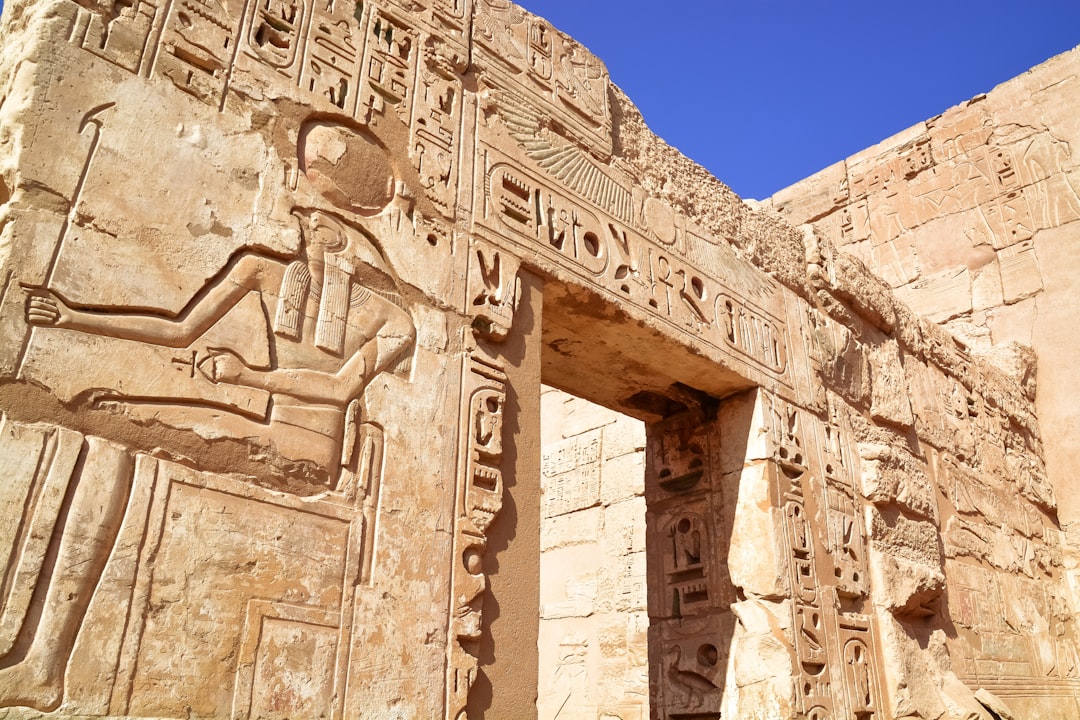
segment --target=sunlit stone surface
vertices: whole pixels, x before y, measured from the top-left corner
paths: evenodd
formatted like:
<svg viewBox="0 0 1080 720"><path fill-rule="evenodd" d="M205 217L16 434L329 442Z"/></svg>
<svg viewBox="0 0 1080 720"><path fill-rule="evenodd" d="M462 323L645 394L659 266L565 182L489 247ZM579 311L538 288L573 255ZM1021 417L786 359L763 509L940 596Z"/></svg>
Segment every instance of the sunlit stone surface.
<svg viewBox="0 0 1080 720"><path fill-rule="evenodd" d="M537 698L541 519L560 499L541 494L540 381L645 421L644 496L617 490L644 515L646 653L651 712L661 718L988 717L983 704L1021 718L1077 716L1078 675L1074 602L1062 568L1067 556L1029 385L972 356L943 329L921 318L831 236L754 209L649 132L596 57L546 23L501 0L80 0L8 0L0 33L0 579L0 706L4 717L301 718L529 718L553 699ZM563 485L563 499L593 492L586 472ZM1046 210L1062 225L1071 200L1054 195ZM1029 275L1016 271L1013 298L1034 292ZM631 666L626 682L640 683L641 647ZM1052 154L1061 137L1035 134ZM600 480L598 507L615 512Z"/></svg>

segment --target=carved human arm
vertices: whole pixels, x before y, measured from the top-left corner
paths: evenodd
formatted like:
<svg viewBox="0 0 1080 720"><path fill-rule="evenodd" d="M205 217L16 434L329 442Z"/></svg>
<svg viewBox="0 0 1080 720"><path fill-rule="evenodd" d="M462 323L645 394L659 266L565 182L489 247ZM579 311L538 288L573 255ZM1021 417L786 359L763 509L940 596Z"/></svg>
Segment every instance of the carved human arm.
<svg viewBox="0 0 1080 720"><path fill-rule="evenodd" d="M205 332L234 306L251 290L257 289L262 262L257 256L243 255L238 257L207 285L175 316L163 314L118 312L114 310L71 303L57 293L44 287L23 285L28 294L26 305L26 321L32 325L72 329L94 334L139 341L176 348L185 347Z"/></svg>
<svg viewBox="0 0 1080 720"><path fill-rule="evenodd" d="M228 351L211 349L211 355L201 363L198 369L212 381L238 384L321 404L343 405L361 394L371 380L397 360L401 353L411 346L415 338L415 329L407 314L394 308L392 312L383 312L374 322L378 327L375 337L366 342L334 373L302 368L279 368L271 370L260 370L249 367L234 354Z"/></svg>

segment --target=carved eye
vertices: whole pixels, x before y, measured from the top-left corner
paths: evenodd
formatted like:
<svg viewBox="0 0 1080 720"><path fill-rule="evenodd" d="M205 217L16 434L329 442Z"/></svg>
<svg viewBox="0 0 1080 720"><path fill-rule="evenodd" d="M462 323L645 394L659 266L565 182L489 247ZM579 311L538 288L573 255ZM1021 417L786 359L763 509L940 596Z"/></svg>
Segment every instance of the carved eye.
<svg viewBox="0 0 1080 720"><path fill-rule="evenodd" d="M703 282L700 277L695 276L691 278L691 287L696 297L700 300L705 300L705 291Z"/></svg>

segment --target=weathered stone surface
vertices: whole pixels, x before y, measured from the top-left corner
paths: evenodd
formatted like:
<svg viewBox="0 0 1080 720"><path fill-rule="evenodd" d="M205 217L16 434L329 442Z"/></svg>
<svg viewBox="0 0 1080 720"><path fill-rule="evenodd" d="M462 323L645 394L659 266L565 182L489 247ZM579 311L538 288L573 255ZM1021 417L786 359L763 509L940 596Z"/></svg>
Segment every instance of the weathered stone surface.
<svg viewBox="0 0 1080 720"><path fill-rule="evenodd" d="M583 471L595 472L600 494L563 507L562 515L544 514L541 530L540 676L537 709L539 718L613 717L643 720L649 716L646 592L646 555L644 483L644 423L546 387L543 396L542 434L544 442L541 487L545 501L576 472L578 487L590 486L582 478Z"/></svg>
<svg viewBox="0 0 1080 720"><path fill-rule="evenodd" d="M1007 102L973 103L847 162L828 211L814 186L817 229L799 228L740 198L652 134L596 57L542 20L497 0L408 2L9 0L0 25L0 528L0 705L10 717L313 718L523 718L559 712L621 716L656 717L940 717L977 711L975 689L986 688L1028 717L1072 717L1079 688L1074 557L1064 542L1030 391L901 302L917 281L938 278L938 314L990 328L991 339L1028 322L1055 285L1053 236L1080 216L1071 178L1076 116L1064 101L1073 56L1052 64L1038 94L1047 117L1030 124ZM542 380L646 423L632 432L582 404L551 434L539 426ZM963 252L937 251L936 207L971 213ZM885 258L890 269L881 280L866 267ZM537 615L555 627L539 645ZM540 564L556 570L541 587Z"/></svg>
<svg viewBox="0 0 1080 720"><path fill-rule="evenodd" d="M985 330L995 346L1016 342L1032 346L1040 364L1037 409L1042 422L1061 430L1047 446L1047 470L1063 488L1072 488L1072 471L1080 454L1075 438L1078 422L1075 404L1069 401L1074 381L1066 369L1071 368L1077 312L1075 248L1080 219L1080 184L1075 149L1080 138L1075 103L1080 51L1073 49L975 99L955 107L780 192L766 203L794 223L809 222L829 241L858 255L919 313L937 322L960 319ZM1070 490L1062 519L1072 523L1080 508L1072 505L1079 494ZM1027 374L1007 359L1003 367Z"/></svg>

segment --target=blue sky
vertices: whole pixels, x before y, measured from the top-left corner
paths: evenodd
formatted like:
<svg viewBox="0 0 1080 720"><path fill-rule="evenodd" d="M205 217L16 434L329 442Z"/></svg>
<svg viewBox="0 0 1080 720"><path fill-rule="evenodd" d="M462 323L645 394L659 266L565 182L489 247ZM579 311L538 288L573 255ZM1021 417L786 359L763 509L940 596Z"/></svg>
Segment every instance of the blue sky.
<svg viewBox="0 0 1080 720"><path fill-rule="evenodd" d="M744 197L761 198L916 123L979 94L1080 43L1080 0L860 0L667 0L520 0L519 4L581 41L607 64L614 82L628 93L655 132L702 165Z"/></svg>
<svg viewBox="0 0 1080 720"><path fill-rule="evenodd" d="M636 103L655 132L707 168L744 197L761 198L916 123L980 93L1080 43L1080 0L666 0L521 0L521 4L584 43L607 64L613 79Z"/></svg>

